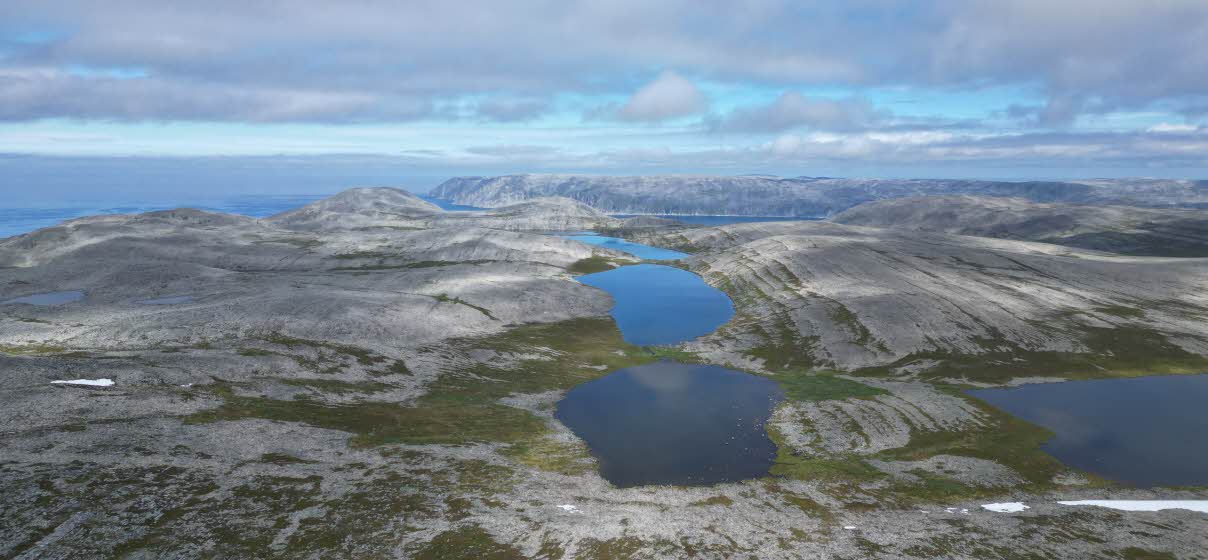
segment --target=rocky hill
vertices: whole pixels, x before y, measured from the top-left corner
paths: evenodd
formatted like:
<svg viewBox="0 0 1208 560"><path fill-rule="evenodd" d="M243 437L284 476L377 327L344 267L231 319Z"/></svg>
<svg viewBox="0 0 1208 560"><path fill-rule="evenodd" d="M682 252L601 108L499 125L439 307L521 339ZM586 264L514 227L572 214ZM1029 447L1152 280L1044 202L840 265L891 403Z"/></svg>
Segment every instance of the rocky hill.
<svg viewBox="0 0 1208 560"><path fill-rule="evenodd" d="M1098 180L1087 182L1009 182L1005 181L860 179L804 177L784 178L761 175L728 177L675 175L630 177L574 175L511 175L496 177L460 177L451 179L432 189L433 196L482 207L497 207L539 197L562 196L572 198L610 214L661 214L826 217L868 201L926 195L969 194L1000 197L1017 197L1040 202L1066 202L1088 204L1117 204L1147 206L1185 206L1208 205L1208 182L1177 180Z"/></svg>
<svg viewBox="0 0 1208 560"><path fill-rule="evenodd" d="M843 212L831 219L835 223L950 233L955 234L1037 241L1123 254L1140 255L1202 257L1208 256L1208 211L1037 203L1022 199L965 196L903 198L866 203Z"/></svg>
<svg viewBox="0 0 1208 560"><path fill-rule="evenodd" d="M1208 367L1208 334L1202 327L1208 316L1208 297L1201 288L1208 280L1208 260L1112 256L1040 243L851 226L824 222L783 222L746 224L688 230L644 239L697 253L687 264L711 283L729 291L738 305L740 318L699 344L699 349L747 367L901 371L982 381L1034 375L1087 375L1134 371L1161 355L1166 364L1193 369Z"/></svg>
<svg viewBox="0 0 1208 560"><path fill-rule="evenodd" d="M267 218L266 222L274 226L297 231L327 231L375 228L413 228L476 227L526 231L551 231L613 227L620 222L586 205L567 198L551 197L531 200L485 211L446 211L408 192L392 188L359 188L348 190L298 209Z"/></svg>
<svg viewBox="0 0 1208 560"><path fill-rule="evenodd" d="M382 187L348 189L331 197L317 201L306 206L270 217L266 220L281 227L293 229L352 229L377 225L401 223L443 212L439 207L401 189Z"/></svg>
<svg viewBox="0 0 1208 560"><path fill-rule="evenodd" d="M563 231L601 229L617 227L624 223L585 204L566 197L544 197L483 211L467 212L452 212L431 216L421 222L424 227L447 227L466 226L513 230L538 231Z"/></svg>
<svg viewBox="0 0 1208 560"><path fill-rule="evenodd" d="M1047 244L818 222L759 223L702 229L640 218L619 228L656 243L700 252L685 264L734 296L738 316L719 332L681 348L641 348L626 343L608 313L613 303L606 293L575 280L575 270L636 262L628 255L562 238L512 229L562 227L602 220L596 211L565 200L540 200L481 213L439 212L389 190L363 190L268 220L189 210L81 219L0 241L0 511L0 558L611 558L615 557L796 558L1010 557L1024 546L1039 557L1115 557L1120 550L1167 550L1193 555L1206 547L1202 514L1189 511L1129 512L1055 504L1069 498L1205 499L1203 489L1126 489L1088 480L1038 449L1049 434L969 398L960 387L1045 376L1116 375L1205 369L1206 259L1121 257ZM617 488L602 478L585 443L555 417L556 403L572 387L666 356L737 366L782 381L787 394L766 427L780 449L770 477L714 485ZM979 503L1025 499L1031 509L1014 515L985 510ZM12 299L66 291L78 296L46 306Z"/></svg>

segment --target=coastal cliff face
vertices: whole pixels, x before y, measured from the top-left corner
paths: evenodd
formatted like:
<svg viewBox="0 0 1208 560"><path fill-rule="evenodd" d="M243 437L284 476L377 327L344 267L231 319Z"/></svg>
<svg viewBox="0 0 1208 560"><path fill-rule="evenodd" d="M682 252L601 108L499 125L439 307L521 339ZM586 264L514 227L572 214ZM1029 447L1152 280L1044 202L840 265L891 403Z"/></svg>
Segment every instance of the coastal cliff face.
<svg viewBox="0 0 1208 560"><path fill-rule="evenodd" d="M1198 210L1037 203L1022 199L966 196L941 196L937 197L918 197L870 202L853 208L833 217L831 221L843 224L918 230L987 237L1037 241L1123 254L1161 256L1208 257L1208 211Z"/></svg>
<svg viewBox="0 0 1208 560"><path fill-rule="evenodd" d="M610 214L659 214L824 217L833 215L865 202L915 196L965 194L998 197L1017 197L1039 202L1065 202L1085 204L1119 204L1145 206L1208 206L1208 183L1201 181L1169 180L1100 180L1081 182L1025 182L925 179L916 180L754 176L657 176L623 177L576 175L510 175L495 177L460 177L451 179L434 188L431 195L459 203L485 207L496 207L540 197L561 196L572 198Z"/></svg>
<svg viewBox="0 0 1208 560"><path fill-rule="evenodd" d="M360 189L264 220L191 210L85 218L0 241L0 495L0 556L22 558L138 557L403 558L814 557L994 557L1025 547L1044 557L1110 557L1131 549L1195 554L1208 547L1201 514L1174 510L1128 517L1107 509L1069 509L1054 502L1072 497L1206 499L1203 489L1125 489L1092 479L1053 460L1038 447L1050 434L967 397L961 388L1049 377L1105 376L1206 369L1207 260L1116 256L1047 244L818 222L782 222L691 229L651 218L620 222L570 199L534 200L486 212L444 212L394 189ZM784 385L787 394L766 427L780 451L770 477L711 486L616 488L601 477L585 444L554 416L556 402L575 385L667 356L754 371ZM616 227L641 241L697 253L682 263L734 297L737 317L716 333L673 349L627 345L609 315L609 295L575 280L576 270L637 262L629 255L527 230L579 229L588 224ZM35 306L9 300L57 291L80 291L78 302ZM1016 517L985 510L979 503L1027 499L1032 509ZM52 384L77 379L111 379L104 385Z"/></svg>

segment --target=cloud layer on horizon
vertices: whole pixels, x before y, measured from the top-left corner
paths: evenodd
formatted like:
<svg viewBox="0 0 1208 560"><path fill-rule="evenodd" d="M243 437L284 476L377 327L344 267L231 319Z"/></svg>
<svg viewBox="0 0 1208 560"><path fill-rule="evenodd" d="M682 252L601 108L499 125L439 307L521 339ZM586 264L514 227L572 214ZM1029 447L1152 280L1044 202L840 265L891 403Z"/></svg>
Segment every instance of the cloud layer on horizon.
<svg viewBox="0 0 1208 560"><path fill-rule="evenodd" d="M259 127L270 140L282 124L485 127L484 138L430 147L452 159L483 157L491 137L499 154L525 145L572 168L579 153L584 160L640 167L666 153L679 157L793 158L804 165L820 161L948 160L972 167L1061 161L1208 168L1202 126L1208 111L1208 4L1200 0L1169 0L1162 3L1016 0L939 0L922 4L869 0L804 3L780 0L642 2L526 1L503 5L485 0L339 3L304 0L283 4L254 0L177 3L117 0L100 9L85 0L11 0L0 5L0 139L17 137L24 123L56 121L69 133L118 135L140 123L220 123ZM0 150L57 153L64 145L29 140ZM973 108L948 107L935 99L961 94ZM282 138L263 153L287 152L290 138ZM597 129L620 129L602 147ZM221 130L211 140L215 154L223 150ZM984 93L1000 89L1027 93L1003 97ZM344 149L385 150L385 142ZM921 97L915 106L897 98ZM1159 122L1181 130L1156 130Z"/></svg>

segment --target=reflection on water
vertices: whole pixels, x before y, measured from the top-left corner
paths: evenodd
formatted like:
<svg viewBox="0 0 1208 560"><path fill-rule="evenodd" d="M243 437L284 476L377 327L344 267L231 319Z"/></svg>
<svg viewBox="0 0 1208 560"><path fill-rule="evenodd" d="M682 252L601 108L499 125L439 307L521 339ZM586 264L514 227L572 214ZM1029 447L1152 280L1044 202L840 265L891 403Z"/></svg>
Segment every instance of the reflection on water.
<svg viewBox="0 0 1208 560"><path fill-rule="evenodd" d="M641 485L702 485L765 476L775 458L776 448L767 435L764 424L782 395L775 381L719 367L666 361L620 370L572 389L557 407L556 416L586 442L599 461L602 476L620 488Z"/></svg>
<svg viewBox="0 0 1208 560"><path fill-rule="evenodd" d="M84 292L77 290L65 291L37 294L16 298L1 302L0 304L15 304L20 303L43 306L58 305L74 302L83 298Z"/></svg>
<svg viewBox="0 0 1208 560"><path fill-rule="evenodd" d="M642 259L651 260L676 260L686 258L688 254L677 251L649 246L631 242L618 238L591 234L587 235L577 234L575 235L563 235L562 237L628 253Z"/></svg>
<svg viewBox="0 0 1208 560"><path fill-rule="evenodd" d="M698 276L690 272L662 265L642 264L622 267L604 272L580 276L579 282L606 290L614 297L616 304L611 313L627 342L640 345L664 345L681 343L710 333L730 319L734 313L732 302L726 294L707 284Z"/></svg>
<svg viewBox="0 0 1208 560"><path fill-rule="evenodd" d="M969 393L1021 418L1052 430L1056 435L1041 448L1066 464L1125 483L1143 486L1208 485L1208 447L1204 438L1208 431L1208 375L1182 375L1119 379L1110 379L1027 385L1015 388L973 390Z"/></svg>

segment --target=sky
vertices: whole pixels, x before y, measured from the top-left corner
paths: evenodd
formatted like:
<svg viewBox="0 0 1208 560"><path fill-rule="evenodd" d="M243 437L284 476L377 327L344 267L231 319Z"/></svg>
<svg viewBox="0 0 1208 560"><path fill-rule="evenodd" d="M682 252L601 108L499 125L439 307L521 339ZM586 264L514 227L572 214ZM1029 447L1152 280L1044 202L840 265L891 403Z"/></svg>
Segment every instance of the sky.
<svg viewBox="0 0 1208 560"><path fill-rule="evenodd" d="M0 192L7 200L209 189L215 192L328 190L354 183L396 184L422 190L450 176L538 172L617 174L681 173L1034 179L1137 176L1208 178L1208 2L1201 0L938 0L930 2L857 0L467 1L124 1L6 0L0 4Z"/></svg>

